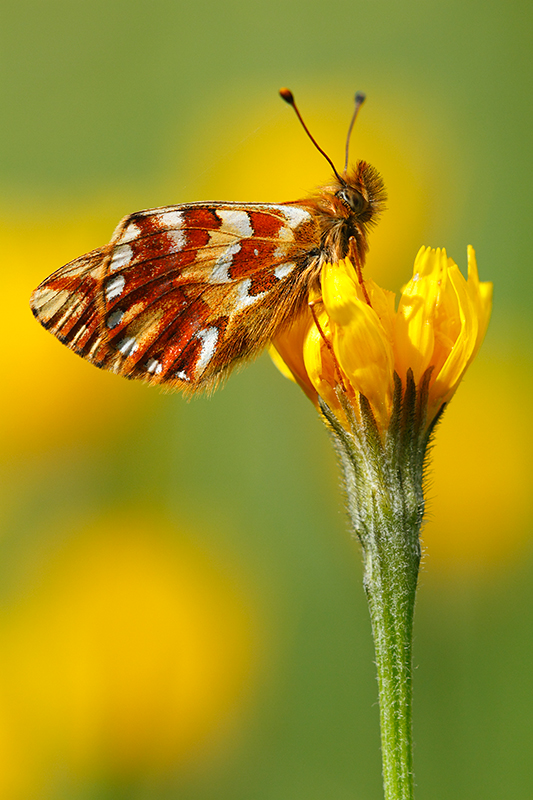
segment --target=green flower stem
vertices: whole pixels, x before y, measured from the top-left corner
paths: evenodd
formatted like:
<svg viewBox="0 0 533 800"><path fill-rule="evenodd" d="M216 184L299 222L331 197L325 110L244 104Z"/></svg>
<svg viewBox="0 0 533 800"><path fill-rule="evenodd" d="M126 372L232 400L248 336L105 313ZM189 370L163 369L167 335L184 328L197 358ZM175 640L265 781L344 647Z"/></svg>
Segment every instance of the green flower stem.
<svg viewBox="0 0 533 800"><path fill-rule="evenodd" d="M408 543L409 535L405 536L404 546L394 547L397 531L380 528L373 542L368 544L364 551L365 569L364 581L370 612L375 648L379 695L384 791L386 800L413 800L412 746L412 697L411 686L412 634L414 606L419 560Z"/></svg>
<svg viewBox="0 0 533 800"><path fill-rule="evenodd" d="M341 387L337 387L337 396L346 420L343 424L325 403L320 403L342 468L348 511L354 532L361 542L365 570L364 581L370 612L375 648L379 695L384 787L385 800L412 800L414 796L412 758L412 635L415 598L420 559L419 535L424 512L423 479L427 449L437 418L428 425L426 420L427 390L430 375L428 372L417 387L410 373L404 388L396 375L396 388L392 412L387 430L380 430L365 397L359 395L357 411Z"/></svg>

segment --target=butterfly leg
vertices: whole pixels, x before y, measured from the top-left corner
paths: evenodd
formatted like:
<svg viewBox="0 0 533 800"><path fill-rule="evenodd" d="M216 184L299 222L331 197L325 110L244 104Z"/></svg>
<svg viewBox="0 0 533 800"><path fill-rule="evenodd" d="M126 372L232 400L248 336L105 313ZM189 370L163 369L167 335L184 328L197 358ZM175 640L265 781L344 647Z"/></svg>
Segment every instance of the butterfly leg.
<svg viewBox="0 0 533 800"><path fill-rule="evenodd" d="M326 336L319 322L315 309L316 301L309 301L309 308L313 317L314 322L320 335L324 342L333 360L337 374L339 383L343 392L346 394L346 389L339 364L335 354L331 343Z"/></svg>
<svg viewBox="0 0 533 800"><path fill-rule="evenodd" d="M351 236L349 240L349 252L350 258L354 263L358 279L361 286L366 303L371 307L371 303L365 285L362 272L362 262L360 258L355 237Z"/></svg>

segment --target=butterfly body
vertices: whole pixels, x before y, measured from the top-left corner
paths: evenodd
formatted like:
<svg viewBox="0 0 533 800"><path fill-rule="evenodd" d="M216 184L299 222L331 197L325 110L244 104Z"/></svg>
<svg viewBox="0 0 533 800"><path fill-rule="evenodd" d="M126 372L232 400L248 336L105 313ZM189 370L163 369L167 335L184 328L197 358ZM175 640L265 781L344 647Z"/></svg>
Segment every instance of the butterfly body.
<svg viewBox="0 0 533 800"><path fill-rule="evenodd" d="M117 227L109 245L86 254L56 271L35 290L30 301L35 317L71 349L97 366L122 375L191 392L214 388L236 365L254 357L305 309L311 292L320 291L320 272L323 261L336 261L350 254L361 267L366 254L368 229L375 221L385 199L381 178L371 166L361 160L350 173L306 199L285 203L192 203L146 210L125 217Z"/></svg>

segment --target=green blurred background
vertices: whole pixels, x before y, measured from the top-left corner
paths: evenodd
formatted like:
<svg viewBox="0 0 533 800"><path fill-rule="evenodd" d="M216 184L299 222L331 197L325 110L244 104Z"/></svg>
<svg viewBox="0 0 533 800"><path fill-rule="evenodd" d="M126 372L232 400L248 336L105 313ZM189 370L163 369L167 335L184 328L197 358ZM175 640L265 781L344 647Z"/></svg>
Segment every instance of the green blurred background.
<svg viewBox="0 0 533 800"><path fill-rule="evenodd" d="M428 491L429 507L415 634L415 766L419 800L532 798L533 646L531 288L531 75L533 6L524 0L452 0L446 3L389 0L229 2L2 0L1 47L0 209L3 377L0 396L2 443L0 598L0 797L6 800L252 800L368 800L381 797L377 695L358 549L348 536L335 464L326 434L308 400L263 356L210 399L185 400L99 371L66 350L33 321L27 305L30 290L60 265L107 241L122 215L146 207L202 199L295 200L328 178L328 168L277 95L278 86L290 85L316 138L340 166L354 89L369 95L355 131L352 156L366 158L382 172L389 189L389 208L371 242L368 273L394 290L407 280L419 245L444 246L464 269L468 242L476 247L482 280L495 281L495 311L487 340L439 429Z"/></svg>

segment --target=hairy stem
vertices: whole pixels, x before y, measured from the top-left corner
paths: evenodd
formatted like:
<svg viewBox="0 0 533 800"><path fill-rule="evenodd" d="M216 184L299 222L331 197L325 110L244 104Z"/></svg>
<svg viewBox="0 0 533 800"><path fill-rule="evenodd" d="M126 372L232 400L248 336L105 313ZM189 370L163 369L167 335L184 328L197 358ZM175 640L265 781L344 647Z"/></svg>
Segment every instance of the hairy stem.
<svg viewBox="0 0 533 800"><path fill-rule="evenodd" d="M365 548L365 586L370 612L375 647L379 697L384 790L386 800L413 800L412 740L412 633L414 606L419 560L411 547L391 547L390 537L381 531L377 540Z"/></svg>
<svg viewBox="0 0 533 800"><path fill-rule="evenodd" d="M420 559L419 535L424 511L423 482L425 458L433 427L427 428L425 421L426 381L417 387L409 373L405 386L397 379L390 425L385 432L379 429L366 398L360 395L356 408L339 385L337 395L349 424L342 423L325 403L321 403L321 410L328 424L343 474L349 517L355 534L361 543L365 568L364 583L370 612L375 648L379 696L384 789L385 800L413 800L412 735L412 638L414 609Z"/></svg>

